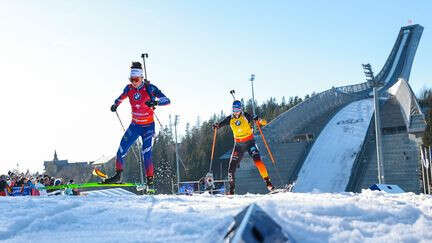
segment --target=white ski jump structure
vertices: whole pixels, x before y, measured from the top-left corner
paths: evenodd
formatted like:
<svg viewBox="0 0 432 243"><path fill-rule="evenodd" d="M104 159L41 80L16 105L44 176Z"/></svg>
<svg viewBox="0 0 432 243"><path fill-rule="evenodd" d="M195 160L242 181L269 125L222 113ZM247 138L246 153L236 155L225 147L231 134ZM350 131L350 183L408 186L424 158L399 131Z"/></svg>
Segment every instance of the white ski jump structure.
<svg viewBox="0 0 432 243"><path fill-rule="evenodd" d="M368 129L373 113L373 99L366 99L351 103L338 112L325 127L315 142L304 163L299 174L295 187L295 192L309 192L314 190L318 190L326 192L344 192L347 185L351 174L351 170L357 155L360 151Z"/></svg>

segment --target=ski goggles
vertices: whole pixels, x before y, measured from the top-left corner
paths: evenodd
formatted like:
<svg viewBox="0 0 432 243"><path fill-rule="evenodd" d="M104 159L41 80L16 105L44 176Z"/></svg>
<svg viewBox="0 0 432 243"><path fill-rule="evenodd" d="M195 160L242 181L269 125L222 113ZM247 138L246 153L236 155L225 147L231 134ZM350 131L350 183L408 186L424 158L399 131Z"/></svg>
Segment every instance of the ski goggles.
<svg viewBox="0 0 432 243"><path fill-rule="evenodd" d="M233 107L233 113L243 112L242 111L242 109L240 108Z"/></svg>
<svg viewBox="0 0 432 243"><path fill-rule="evenodd" d="M130 82L132 83L136 83L140 81L140 77L130 77Z"/></svg>
<svg viewBox="0 0 432 243"><path fill-rule="evenodd" d="M143 70L141 69L136 68L132 68L130 74L130 78L139 77L143 77Z"/></svg>

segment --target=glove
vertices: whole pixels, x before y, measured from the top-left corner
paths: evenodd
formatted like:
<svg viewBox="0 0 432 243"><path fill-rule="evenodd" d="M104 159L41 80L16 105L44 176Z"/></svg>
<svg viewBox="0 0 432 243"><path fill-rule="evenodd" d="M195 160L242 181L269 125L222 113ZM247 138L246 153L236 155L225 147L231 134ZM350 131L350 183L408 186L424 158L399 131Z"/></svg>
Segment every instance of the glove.
<svg viewBox="0 0 432 243"><path fill-rule="evenodd" d="M148 107L153 108L158 105L158 101L154 100L148 100L150 101L146 101L145 103Z"/></svg>
<svg viewBox="0 0 432 243"><path fill-rule="evenodd" d="M213 129L217 129L221 126L217 123L215 123L212 125Z"/></svg>
<svg viewBox="0 0 432 243"><path fill-rule="evenodd" d="M116 111L117 107L116 103L115 105L114 103L111 107L111 111L114 112Z"/></svg>
<svg viewBox="0 0 432 243"><path fill-rule="evenodd" d="M254 115L253 118L254 121L258 121L259 120L258 115Z"/></svg>

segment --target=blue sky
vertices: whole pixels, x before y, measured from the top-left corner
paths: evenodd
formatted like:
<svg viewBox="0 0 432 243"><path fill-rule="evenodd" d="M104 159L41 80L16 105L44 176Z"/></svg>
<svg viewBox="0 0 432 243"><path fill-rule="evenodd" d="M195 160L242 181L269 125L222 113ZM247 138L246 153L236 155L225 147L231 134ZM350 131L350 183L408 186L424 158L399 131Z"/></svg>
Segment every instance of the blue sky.
<svg viewBox="0 0 432 243"><path fill-rule="evenodd" d="M51 160L54 149L58 151L60 158L72 161L87 161L115 154L123 132L114 114L109 111L110 106L126 85L130 62L139 59L142 52L149 52L148 67L149 77L172 101L172 105L157 109L157 113L163 124L168 124L168 114L179 114L182 128L188 122L194 124L198 115L202 121L221 111L229 112L231 100L228 90L235 89L240 98L250 98L249 74L256 73L255 96L259 103L271 97L280 98L323 91L331 87L363 82L362 63L371 63L376 73L380 70L390 52L400 28L408 23L408 19L425 27L411 73L411 85L416 93L423 87L431 87L430 59L432 55L430 27L432 27L431 1L253 1L0 1L0 93L2 108L0 123L1 140L0 174L20 162L20 167L41 170L43 160ZM127 101L118 109L125 123L130 121L129 109Z"/></svg>

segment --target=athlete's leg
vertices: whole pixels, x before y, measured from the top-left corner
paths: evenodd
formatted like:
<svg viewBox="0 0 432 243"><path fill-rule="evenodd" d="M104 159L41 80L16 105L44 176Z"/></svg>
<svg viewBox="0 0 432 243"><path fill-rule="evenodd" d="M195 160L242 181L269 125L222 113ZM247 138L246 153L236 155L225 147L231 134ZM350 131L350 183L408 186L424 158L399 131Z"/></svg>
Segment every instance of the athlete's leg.
<svg viewBox="0 0 432 243"><path fill-rule="evenodd" d="M251 156L261 176L264 180L268 179L268 173L265 165L261 159L259 151L255 143L255 141L251 141L248 145L248 152L250 156Z"/></svg>
<svg viewBox="0 0 432 243"><path fill-rule="evenodd" d="M267 170L265 165L261 159L258 148L257 147L255 143L255 141L251 141L248 147L248 151L249 155L253 158L255 165L257 168L261 176L265 182L268 189L270 191L274 190L275 188L270 181Z"/></svg>
<svg viewBox="0 0 432 243"><path fill-rule="evenodd" d="M119 148L117 152L116 161L116 171L120 171L123 170L124 163L124 159L129 149L134 142L135 142L139 135L139 130L137 127L138 125L131 123L130 125L124 134L121 141Z"/></svg>
<svg viewBox="0 0 432 243"><path fill-rule="evenodd" d="M143 169L143 174L145 174L147 178L155 176L154 175L154 166L152 160L152 142L155 131L155 124L153 123L148 125L143 125L142 130L141 136L143 142L142 147Z"/></svg>
<svg viewBox="0 0 432 243"><path fill-rule="evenodd" d="M243 156L244 152L240 143L235 143L233 151L230 159L228 171L228 178L230 187L229 190L229 194L234 194L235 190L235 172Z"/></svg>

